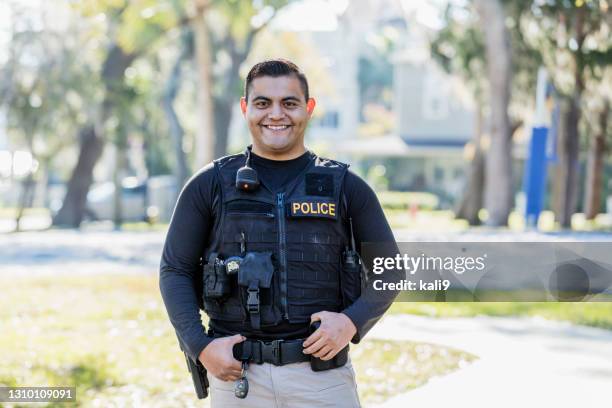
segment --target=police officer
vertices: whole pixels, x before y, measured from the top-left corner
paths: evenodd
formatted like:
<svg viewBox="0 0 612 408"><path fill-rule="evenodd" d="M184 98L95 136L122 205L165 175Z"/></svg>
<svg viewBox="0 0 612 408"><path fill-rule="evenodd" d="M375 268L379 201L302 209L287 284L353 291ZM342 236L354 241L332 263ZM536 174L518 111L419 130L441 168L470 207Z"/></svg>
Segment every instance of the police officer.
<svg viewBox="0 0 612 408"><path fill-rule="evenodd" d="M170 319L187 354L192 360L201 362L208 372L213 407L359 407L354 372L346 355L349 342L359 342L392 303L393 295L380 294L374 303L363 296L346 301L342 287L350 285L342 275L342 259L354 239L357 247L363 242L394 242L393 235L374 192L343 163L319 157L304 147L304 134L316 102L310 97L307 79L296 65L286 60L278 59L258 63L249 71L240 105L252 137L252 144L242 153L219 159L201 169L186 185L180 195L167 235L160 268L160 288ZM203 309L210 319L208 332L203 328L199 309Z"/></svg>

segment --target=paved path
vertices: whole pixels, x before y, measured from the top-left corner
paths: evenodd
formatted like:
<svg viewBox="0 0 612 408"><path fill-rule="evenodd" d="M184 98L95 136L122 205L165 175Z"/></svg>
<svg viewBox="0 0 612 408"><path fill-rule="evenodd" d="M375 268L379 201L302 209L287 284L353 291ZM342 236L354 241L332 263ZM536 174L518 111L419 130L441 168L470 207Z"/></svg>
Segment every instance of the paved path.
<svg viewBox="0 0 612 408"><path fill-rule="evenodd" d="M11 274L77 274L114 273L129 274L135 273L154 274L159 273L159 264L165 232L147 232L95 231L61 230L51 230L43 232L29 232L0 234L0 272L4 276Z"/></svg>
<svg viewBox="0 0 612 408"><path fill-rule="evenodd" d="M395 397L378 407L384 408L407 407L444 407L461 408L520 407L591 408L612 406L612 331L590 328L536 318L499 318L487 317L465 318L433 318L403 315L389 315L367 336L373 338L427 342L457 348L471 353L479 357L477 361L465 368L440 378L433 379L424 386L410 392Z"/></svg>
<svg viewBox="0 0 612 408"><path fill-rule="evenodd" d="M3 274L28 272L33 273L158 273L159 262L165 236L164 231L139 232L110 231L107 225L86 228L82 230L54 230L34 232L10 233L0 233L0 270ZM468 242L483 241L495 242L512 241L548 241L557 240L612 241L612 233L566 233L546 234L535 232L517 233L482 229L476 232L439 234L397 230L395 234L399 241L419 241L424 242L447 241L464 241Z"/></svg>

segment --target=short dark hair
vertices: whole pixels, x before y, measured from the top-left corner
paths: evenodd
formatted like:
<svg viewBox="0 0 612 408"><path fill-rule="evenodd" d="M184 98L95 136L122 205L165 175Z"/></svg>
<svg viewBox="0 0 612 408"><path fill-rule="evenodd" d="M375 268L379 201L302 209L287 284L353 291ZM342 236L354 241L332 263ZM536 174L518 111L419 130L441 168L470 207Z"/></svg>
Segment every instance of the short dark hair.
<svg viewBox="0 0 612 408"><path fill-rule="evenodd" d="M266 76L277 77L295 75L300 82L306 101L309 99L309 89L306 77L296 64L286 59L273 59L260 62L252 67L247 75L245 85L245 98L248 102L249 89L252 82L255 78Z"/></svg>

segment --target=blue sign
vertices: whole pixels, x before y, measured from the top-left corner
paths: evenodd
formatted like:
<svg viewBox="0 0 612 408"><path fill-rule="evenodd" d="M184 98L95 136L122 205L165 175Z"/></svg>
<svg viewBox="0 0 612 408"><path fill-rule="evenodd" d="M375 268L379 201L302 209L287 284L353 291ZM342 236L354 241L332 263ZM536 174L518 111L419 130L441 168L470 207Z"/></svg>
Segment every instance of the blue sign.
<svg viewBox="0 0 612 408"><path fill-rule="evenodd" d="M525 216L526 222L528 226L536 226L539 214L542 210L546 186L547 164L547 147L551 148L547 145L548 127L534 127L532 131L532 135L529 148L529 154L526 165L523 182L526 199Z"/></svg>

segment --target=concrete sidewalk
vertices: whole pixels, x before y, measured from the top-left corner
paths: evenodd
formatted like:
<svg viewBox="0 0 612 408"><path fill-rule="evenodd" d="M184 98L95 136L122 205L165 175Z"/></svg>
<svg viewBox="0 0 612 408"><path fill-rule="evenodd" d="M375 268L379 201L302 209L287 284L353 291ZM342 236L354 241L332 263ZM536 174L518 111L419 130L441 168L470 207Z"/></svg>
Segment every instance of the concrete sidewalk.
<svg viewBox="0 0 612 408"><path fill-rule="evenodd" d="M4 276L49 275L54 276L60 274L70 275L93 274L158 274L165 233L161 231L143 232L108 231L86 231L58 229L38 232L26 232L14 234L0 234L0 273Z"/></svg>
<svg viewBox="0 0 612 408"><path fill-rule="evenodd" d="M553 322L538 318L499 318L487 317L465 318L433 318L404 315L390 315L374 328L367 338L415 341L433 343L467 351L479 357L472 365L443 377L430 380L426 385L410 392L399 395L378 406L382 408L409 407L447 407L460 408L521 407L590 408L611 406L612 378L612 331L578 326L562 322Z"/></svg>

